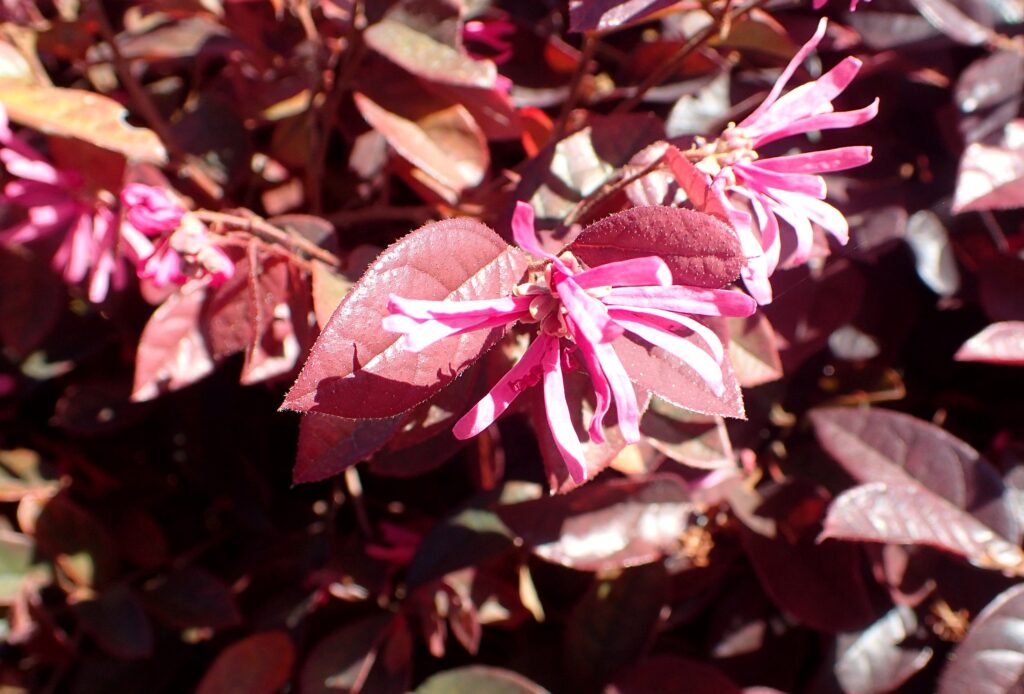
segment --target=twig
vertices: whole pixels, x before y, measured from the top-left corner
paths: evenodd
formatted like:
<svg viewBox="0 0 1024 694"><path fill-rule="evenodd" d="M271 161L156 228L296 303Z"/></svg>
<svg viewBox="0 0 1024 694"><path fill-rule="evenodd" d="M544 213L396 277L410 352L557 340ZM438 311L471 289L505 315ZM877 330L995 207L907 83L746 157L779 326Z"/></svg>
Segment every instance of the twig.
<svg viewBox="0 0 1024 694"><path fill-rule="evenodd" d="M670 75L677 70L684 60L694 51L701 46L715 34L723 24L727 25L740 16L764 4L768 0L749 0L723 18L712 22L698 31L674 54L640 84L629 98L619 104L612 110L613 114L629 112L638 105L649 90L662 82Z"/></svg>
<svg viewBox="0 0 1024 694"><path fill-rule="evenodd" d="M553 128L551 141L557 143L564 137L571 113L580 95L580 91L584 76L588 73L590 64L594 55L598 41L594 36L588 34L584 40L580 59L571 81L568 94Z"/></svg>
<svg viewBox="0 0 1024 694"><path fill-rule="evenodd" d="M342 263L340 259L332 253L316 245L309 240L281 229L257 217L247 217L209 210L201 209L194 212L197 217L204 222L228 226L262 235L290 248L300 251L311 257L322 261L334 267L340 267Z"/></svg>
<svg viewBox="0 0 1024 694"><path fill-rule="evenodd" d="M102 0L93 0L94 12L101 35L110 48L113 64L121 83L128 92L138 112L163 143L171 159L171 164L179 174L191 179L209 199L219 202L223 197L223 189L214 181L194 162L193 157L178 144L172 131L153 101L131 70L130 62L124 56L117 44L115 33L104 9Z"/></svg>

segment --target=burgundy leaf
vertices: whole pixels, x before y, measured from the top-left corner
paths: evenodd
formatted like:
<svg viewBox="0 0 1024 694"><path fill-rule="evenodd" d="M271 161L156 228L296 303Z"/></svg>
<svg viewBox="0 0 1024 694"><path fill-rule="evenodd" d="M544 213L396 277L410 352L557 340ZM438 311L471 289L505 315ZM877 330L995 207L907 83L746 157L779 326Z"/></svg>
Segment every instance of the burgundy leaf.
<svg viewBox="0 0 1024 694"><path fill-rule="evenodd" d="M312 412L303 416L300 425L297 456L293 474L293 483L316 482L340 473L349 467L368 458L385 445L398 428L405 417L399 416L383 419L348 419Z"/></svg>
<svg viewBox="0 0 1024 694"><path fill-rule="evenodd" d="M627 569L614 577L594 582L588 592L575 606L565 628L563 657L573 685L568 691L594 691L624 666L634 661L648 647L668 600L668 577L664 564L657 563Z"/></svg>
<svg viewBox="0 0 1024 694"><path fill-rule="evenodd" d="M624 335L612 343L632 381L640 388L649 391L674 405L702 414L745 419L742 393L732 368L728 361L723 362L722 369L725 390L723 396L716 396L694 370L680 363L679 359L667 353L661 348L644 344L629 335ZM691 336L691 340L700 346L696 339Z"/></svg>
<svg viewBox="0 0 1024 694"><path fill-rule="evenodd" d="M767 318L761 312L746 318L727 318L729 329L729 357L740 386L749 388L778 380L783 377L783 368L777 345L777 338L775 332Z"/></svg>
<svg viewBox="0 0 1024 694"><path fill-rule="evenodd" d="M101 593L96 599L77 603L72 608L78 616L83 630L95 639L98 645L109 653L119 658L130 659L148 658L152 655L154 643L152 626L138 598L133 590L124 585L119 585Z"/></svg>
<svg viewBox="0 0 1024 694"><path fill-rule="evenodd" d="M605 217L584 229L568 249L591 267L616 261L653 255L659 256L670 266L675 284L709 288L721 288L735 280L745 263L736 233L723 222L707 214L691 210L657 206L634 208Z"/></svg>
<svg viewBox="0 0 1024 694"><path fill-rule="evenodd" d="M957 361L982 362L996 364L1024 366L1024 321L1005 321L991 324L965 342L956 353L954 357Z"/></svg>
<svg viewBox="0 0 1024 694"><path fill-rule="evenodd" d="M933 291L940 296L947 297L954 295L959 291L961 280L947 229L937 215L929 210L920 210L910 217L907 224L905 240L914 254L916 271L921 280Z"/></svg>
<svg viewBox="0 0 1024 694"><path fill-rule="evenodd" d="M719 198L713 195L708 182L708 176L682 155L680 151L674 146L669 146L665 152L665 161L673 177L683 191L695 210L711 215L727 225L730 216Z"/></svg>
<svg viewBox="0 0 1024 694"><path fill-rule="evenodd" d="M869 627L858 633L840 636L834 674L843 691L849 694L882 694L896 690L900 685L925 666L931 659L934 651L929 647L900 647L904 641L915 634L919 627L917 618L913 610L905 606L897 606Z"/></svg>
<svg viewBox="0 0 1024 694"><path fill-rule="evenodd" d="M502 330L478 331L445 339L417 354L400 348L398 335L386 332L381 327L390 293L412 299L447 300L473 300L506 296L525 271L528 262L518 249L510 247L485 225L465 218L427 224L386 249L336 310L314 346L298 378L286 397L284 408L355 418L387 418L409 410L449 383L501 337Z"/></svg>
<svg viewBox="0 0 1024 694"><path fill-rule="evenodd" d="M1024 681L1024 584L1018 584L1006 590L989 603L974 620L964 640L957 646L939 680L938 694L957 694L961 692L984 694L1009 694L1020 691Z"/></svg>
<svg viewBox="0 0 1024 694"><path fill-rule="evenodd" d="M673 694L679 691L681 683L686 683L685 687L687 694L742 694L740 688L727 677L714 667L698 661L671 655L654 655L642 659L620 675L604 690L604 694Z"/></svg>
<svg viewBox="0 0 1024 694"><path fill-rule="evenodd" d="M675 4L678 0L570 0L569 5L570 31L576 32L595 31L612 31L643 20L654 14Z"/></svg>
<svg viewBox="0 0 1024 694"><path fill-rule="evenodd" d="M829 509L821 539L832 537L852 540L930 546L963 556L976 566L1024 575L1024 554L1019 547L1000 536L980 521L943 498L910 481L890 483L877 482L859 486L845 492L835 499Z"/></svg>
<svg viewBox="0 0 1024 694"><path fill-rule="evenodd" d="M365 41L371 48L411 73L430 81L453 85L489 89L494 87L497 73L494 63L488 60L476 60L399 21L386 19L369 26L363 34Z"/></svg>
<svg viewBox="0 0 1024 694"><path fill-rule="evenodd" d="M570 493L498 508L498 514L502 521L526 543L534 553L548 561L580 570L598 571L654 562L678 549L679 538L690 522L692 507L687 492L676 477L654 477L645 481L618 480L592 483Z"/></svg>
<svg viewBox="0 0 1024 694"><path fill-rule="evenodd" d="M957 105L963 113L972 113L998 104L1004 101L1018 97L1024 84L1024 57L1014 51L999 51L978 59L962 72L956 84L954 95Z"/></svg>
<svg viewBox="0 0 1024 694"><path fill-rule="evenodd" d="M735 467L735 458L724 422L720 417L703 415L670 404L663 400L655 398L643 416L640 427L642 433L653 447L671 460L693 467L710 470Z"/></svg>
<svg viewBox="0 0 1024 694"><path fill-rule="evenodd" d="M743 522L741 537L744 549L751 561L764 589L780 609L792 615L801 623L821 631L832 633L862 628L874 619L875 612L862 575L862 558L859 549L853 544L835 542L819 543L817 537L828 499L824 492L804 482L791 482L775 490L750 516L734 507Z"/></svg>
<svg viewBox="0 0 1024 694"><path fill-rule="evenodd" d="M183 629L198 627L213 629L224 629L235 626L241 622L241 615L236 605L234 595L223 581L203 569L190 567L174 572L147 585L143 597L148 608L163 621L176 628Z"/></svg>
<svg viewBox="0 0 1024 694"><path fill-rule="evenodd" d="M1024 207L1024 124L1024 120L1017 119L1007 124L1000 140L995 144L972 143L964 151L961 157L953 205L953 213L982 210L1004 209Z"/></svg>
<svg viewBox="0 0 1024 694"><path fill-rule="evenodd" d="M196 694L229 694L235 692L245 692L249 694L273 694L281 690L289 681L295 661L295 650L291 638L284 631L269 631L254 634L235 642L220 652L199 683Z"/></svg>
<svg viewBox="0 0 1024 694"><path fill-rule="evenodd" d="M303 694L355 694L362 690L381 652L381 647L396 618L389 614L376 614L348 622L322 639L313 646L301 668L299 691Z"/></svg>
<svg viewBox="0 0 1024 694"><path fill-rule="evenodd" d="M491 666L479 665L472 665L441 672L430 677L414 690L413 694L476 694L484 692L499 694L547 694L547 690L518 673Z"/></svg>
<svg viewBox="0 0 1024 694"><path fill-rule="evenodd" d="M810 417L820 444L859 482L881 482L899 485L918 484L975 516L997 533L1016 541L1021 532L1002 481L994 468L969 445L934 425L901 413L878 409L836 408L820 408L812 412Z"/></svg>
<svg viewBox="0 0 1024 694"><path fill-rule="evenodd" d="M389 110L365 94L357 92L354 96L356 104L366 121L386 138L387 142L406 160L456 195L481 183L489 165L489 153L485 136L467 110L459 104L454 104L413 119Z"/></svg>
<svg viewBox="0 0 1024 694"><path fill-rule="evenodd" d="M43 341L55 327L66 302L66 291L58 277L51 272L44 261L23 247L13 246L0 246L0 343L18 355L26 355Z"/></svg>
<svg viewBox="0 0 1024 694"><path fill-rule="evenodd" d="M201 379L213 371L214 364L199 327L199 322L206 293L203 285L187 285L181 291L173 294L155 310L141 335L137 351L132 399L136 401L149 400L157 397L161 392L180 389Z"/></svg>
<svg viewBox="0 0 1024 694"><path fill-rule="evenodd" d="M967 45L979 45L995 39L993 31L970 18L948 0L911 0L912 3L925 18L935 27L954 40Z"/></svg>

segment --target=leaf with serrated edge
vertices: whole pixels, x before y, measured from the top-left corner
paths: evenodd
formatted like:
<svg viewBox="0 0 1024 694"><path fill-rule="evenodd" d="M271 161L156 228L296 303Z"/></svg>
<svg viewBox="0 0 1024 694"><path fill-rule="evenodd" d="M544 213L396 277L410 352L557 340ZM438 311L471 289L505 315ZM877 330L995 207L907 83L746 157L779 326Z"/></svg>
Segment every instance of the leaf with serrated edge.
<svg viewBox="0 0 1024 694"><path fill-rule="evenodd" d="M502 336L503 328L475 331L448 338L416 354L400 347L400 335L384 331L380 325L388 313L386 304L390 293L411 299L442 300L470 300L494 298L507 295L526 269L527 259L518 249L508 246L496 233L481 223L468 219L453 219L425 225L386 249L339 305L313 347L305 366L285 399L283 408L353 418L387 418L409 410L448 384Z"/></svg>
<svg viewBox="0 0 1024 694"><path fill-rule="evenodd" d="M0 100L12 120L50 135L80 139L102 148L118 152L135 161L164 165L168 159L167 153L158 136L149 129L128 125L126 121L127 112L121 104L103 95L83 90L25 84L8 80L0 80Z"/></svg>
<svg viewBox="0 0 1024 694"><path fill-rule="evenodd" d="M932 546L965 557L976 566L1024 575L1024 552L975 518L939 496L916 484L901 484L871 483L848 490L835 499L829 508L820 539L831 538L899 544Z"/></svg>
<svg viewBox="0 0 1024 694"><path fill-rule="evenodd" d="M745 263L735 231L717 218L692 210L656 206L634 208L610 215L592 224L582 231L568 249L591 267L615 261L654 255L661 257L671 269L675 284L707 288L721 288L735 281Z"/></svg>

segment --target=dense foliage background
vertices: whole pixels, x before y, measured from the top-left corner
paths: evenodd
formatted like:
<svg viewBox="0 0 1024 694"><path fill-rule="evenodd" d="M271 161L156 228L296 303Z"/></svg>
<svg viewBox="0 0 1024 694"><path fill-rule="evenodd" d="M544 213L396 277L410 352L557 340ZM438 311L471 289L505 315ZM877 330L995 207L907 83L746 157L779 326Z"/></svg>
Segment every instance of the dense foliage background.
<svg viewBox="0 0 1024 694"><path fill-rule="evenodd" d="M1024 243L1023 5L1017 0L875 0L869 4L671 0L2 0L0 33L0 153L5 187L0 206L0 681L9 692L615 692L1020 692L1024 686ZM733 283L745 261L726 217L713 217L679 162L755 109L824 15L831 18L821 43L797 67L789 88L812 81L850 55L864 62L852 84L829 97L840 111L881 104L871 122L765 145L771 156L862 144L873 148L869 165L827 174L829 200L850 222L846 246L816 229L808 263L783 263L770 280L774 298L752 315L709 322L728 349L726 395L673 402L653 385L640 387L640 442L627 445L616 427L601 446L583 436L588 482L570 479L545 420L538 388L526 390L509 413L472 440L455 439L451 427L506 372L529 338L522 327L479 343L461 373L401 366L319 402L334 374L365 372L341 342L383 339L379 318L329 322L343 296L353 316L372 302L348 292L357 281L382 307L390 287L374 263L379 253L454 275L473 239L510 242L515 201L530 202L547 251L587 234L572 250L595 265L594 239L621 233L705 288ZM580 369L564 381L575 418L594 411L588 382ZM527 257L512 247L496 252L521 272ZM647 212L686 204L698 212Z"/></svg>

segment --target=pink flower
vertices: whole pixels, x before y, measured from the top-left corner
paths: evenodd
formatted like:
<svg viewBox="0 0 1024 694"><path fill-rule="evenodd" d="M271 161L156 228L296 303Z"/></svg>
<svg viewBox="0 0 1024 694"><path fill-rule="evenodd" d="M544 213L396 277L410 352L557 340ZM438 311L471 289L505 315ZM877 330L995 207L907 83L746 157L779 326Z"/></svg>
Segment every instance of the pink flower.
<svg viewBox="0 0 1024 694"><path fill-rule="evenodd" d="M0 159L13 179L6 184L0 200L26 209L26 219L0 232L0 243L25 243L59 235L60 239L51 264L72 285L88 279L88 298L98 304L106 298L110 286L122 288L127 280L126 262L134 264L153 253L153 246L145 236L135 230L119 228L115 211L116 199L108 191L89 191L77 172L58 170L39 153L15 136L10 129L6 113L0 105Z"/></svg>
<svg viewBox="0 0 1024 694"><path fill-rule="evenodd" d="M462 34L465 40L481 44L494 52L487 55L483 55L471 50L466 52L475 59L488 59L499 65L509 60L513 54L512 43L506 38L515 32L515 25L504 19L487 19L485 20L470 20L465 23Z"/></svg>
<svg viewBox="0 0 1024 694"><path fill-rule="evenodd" d="M542 262L531 269L528 282L517 286L510 296L489 300L463 301L423 301L391 296L388 307L391 314L384 321L384 329L404 334L402 347L417 352L448 336L520 322L538 324L538 333L521 358L478 404L459 420L452 431L461 440L477 435L493 423L526 387L542 382L547 421L572 479L579 484L587 478L582 445L575 432L565 393L563 374L569 354L577 354L590 376L597 405L587 433L594 442L604 442L603 422L614 400L619 428L627 443L639 440L639 408L630 378L611 343L626 331L676 356L687 367L693 369L716 395L724 392L722 365L726 353L716 333L686 314L748 316L757 308L751 298L736 292L673 286L671 272L662 259L653 256L620 261L585 270L569 252L557 257L541 249L533 229L533 209L519 201L512 223L515 242ZM679 334L679 330L699 336L706 348L702 349Z"/></svg>
<svg viewBox="0 0 1024 694"><path fill-rule="evenodd" d="M863 108L847 112L835 112L831 102L846 89L860 69L862 61L849 56L823 76L782 95L782 91L796 70L824 36L828 20L822 19L815 34L794 56L762 104L739 124L731 124L717 140L689 153L693 158L700 158L696 166L712 177L712 187L723 199L749 260L743 275L745 285L759 303L770 303L772 295L768 278L780 263L780 219L795 231L796 249L786 261L791 266L803 264L809 258L813 242L812 223L819 225L844 245L848 240L849 230L847 221L841 212L826 202L826 183L820 174L861 166L871 161L872 154L870 146L851 146L816 152L760 158L758 148L785 137L819 130L852 127L869 121L877 114L878 100Z"/></svg>
<svg viewBox="0 0 1024 694"><path fill-rule="evenodd" d="M125 226L152 237L160 237L152 253L137 265L138 277L152 280L155 286L161 288L174 284L182 285L190 279L208 278L214 287L234 276L234 264L221 248L210 240L206 227L163 188L134 183L126 186L121 193L121 200L125 210Z"/></svg>

